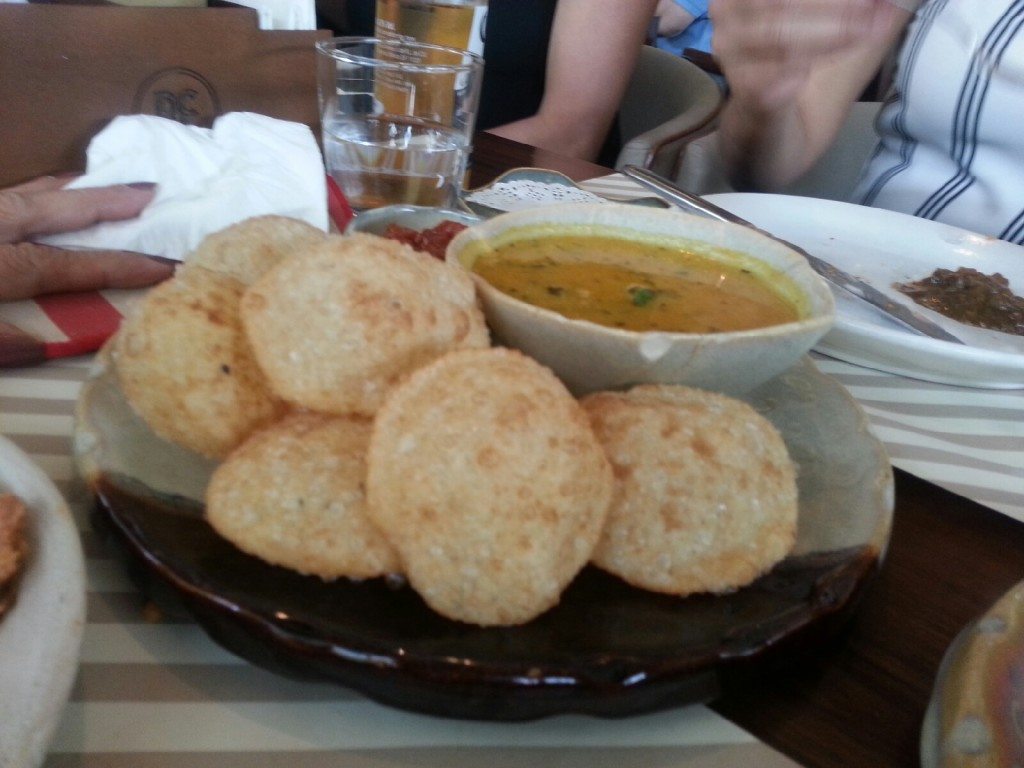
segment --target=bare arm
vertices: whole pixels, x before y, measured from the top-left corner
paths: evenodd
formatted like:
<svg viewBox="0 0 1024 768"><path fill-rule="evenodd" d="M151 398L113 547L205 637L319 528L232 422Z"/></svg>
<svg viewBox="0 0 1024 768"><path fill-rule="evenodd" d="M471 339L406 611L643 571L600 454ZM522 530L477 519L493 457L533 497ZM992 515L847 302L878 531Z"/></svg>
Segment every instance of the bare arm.
<svg viewBox="0 0 1024 768"><path fill-rule="evenodd" d="M659 19L657 32L659 36L670 37L680 34L695 20L695 16L673 0L659 0L655 12Z"/></svg>
<svg viewBox="0 0 1024 768"><path fill-rule="evenodd" d="M792 0L783 4L775 0L716 0L711 6L715 51L730 86L730 97L722 114L719 129L720 144L727 169L737 188L772 189L785 185L801 176L830 145L856 98L870 80L912 17L884 0Z"/></svg>
<svg viewBox="0 0 1024 768"><path fill-rule="evenodd" d="M571 156L592 159L596 157L611 125L632 73L657 0L559 0L555 16L549 47L544 97L536 115L492 129L492 133Z"/></svg>

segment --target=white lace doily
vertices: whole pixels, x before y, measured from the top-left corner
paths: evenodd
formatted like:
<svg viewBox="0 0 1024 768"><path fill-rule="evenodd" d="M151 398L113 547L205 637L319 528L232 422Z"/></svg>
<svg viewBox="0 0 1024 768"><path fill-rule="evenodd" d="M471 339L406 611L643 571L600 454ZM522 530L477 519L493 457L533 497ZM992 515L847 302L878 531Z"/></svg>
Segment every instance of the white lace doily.
<svg viewBox="0 0 1024 768"><path fill-rule="evenodd" d="M465 197L468 201L503 211L514 211L558 203L575 202L607 202L605 199L574 186L528 180L497 182L485 188L472 192Z"/></svg>

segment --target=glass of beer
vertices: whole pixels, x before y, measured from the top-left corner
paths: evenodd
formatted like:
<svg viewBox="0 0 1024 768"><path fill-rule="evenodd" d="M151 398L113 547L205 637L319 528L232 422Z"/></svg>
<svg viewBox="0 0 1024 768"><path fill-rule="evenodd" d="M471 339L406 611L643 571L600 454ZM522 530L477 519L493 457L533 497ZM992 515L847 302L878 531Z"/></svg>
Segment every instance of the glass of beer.
<svg viewBox="0 0 1024 768"><path fill-rule="evenodd" d="M484 27L488 4L488 0L376 0L375 36L386 41L402 40L415 41L464 49L483 55L484 51Z"/></svg>
<svg viewBox="0 0 1024 768"><path fill-rule="evenodd" d="M383 40L376 38L337 38L317 43L318 89L326 170L340 186L354 212L399 203L441 207L453 207L462 188L477 112L484 59L466 50L402 40Z"/></svg>

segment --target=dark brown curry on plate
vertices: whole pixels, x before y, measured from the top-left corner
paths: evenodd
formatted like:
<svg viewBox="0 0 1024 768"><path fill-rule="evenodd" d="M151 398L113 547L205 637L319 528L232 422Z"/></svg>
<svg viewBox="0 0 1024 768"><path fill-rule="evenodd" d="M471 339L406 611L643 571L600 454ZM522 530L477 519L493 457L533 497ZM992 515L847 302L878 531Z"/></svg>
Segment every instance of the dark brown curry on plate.
<svg viewBox="0 0 1024 768"><path fill-rule="evenodd" d="M988 275L972 268L961 267L955 270L937 269L930 275L920 280L906 283L897 283L894 287L919 304L960 322L982 328L1024 336L1024 298L1013 293L1006 278L1000 273Z"/></svg>

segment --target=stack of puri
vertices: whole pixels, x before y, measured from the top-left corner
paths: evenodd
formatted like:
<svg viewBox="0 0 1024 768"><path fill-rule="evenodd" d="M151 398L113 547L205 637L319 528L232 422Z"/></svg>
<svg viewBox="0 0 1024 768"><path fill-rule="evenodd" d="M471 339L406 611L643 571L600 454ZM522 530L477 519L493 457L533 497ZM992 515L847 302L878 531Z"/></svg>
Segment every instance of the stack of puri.
<svg viewBox="0 0 1024 768"><path fill-rule="evenodd" d="M679 386L638 386L628 391L596 393L578 401L549 369L515 350L492 347L470 274L403 244L368 234L331 236L288 218L258 217L231 227L204 240L173 279L153 290L125 322L111 345L116 372L127 400L158 436L220 461L207 489L207 518L216 531L244 551L269 563L328 580L401 574L430 607L447 618L483 626L523 624L551 608L583 566L591 562L639 588L678 595L730 592L756 579L789 553L795 540L797 504L794 466L775 427L742 401Z"/></svg>

